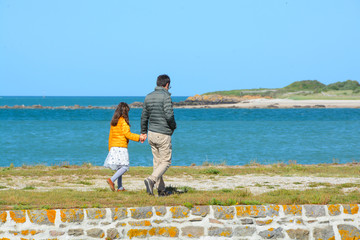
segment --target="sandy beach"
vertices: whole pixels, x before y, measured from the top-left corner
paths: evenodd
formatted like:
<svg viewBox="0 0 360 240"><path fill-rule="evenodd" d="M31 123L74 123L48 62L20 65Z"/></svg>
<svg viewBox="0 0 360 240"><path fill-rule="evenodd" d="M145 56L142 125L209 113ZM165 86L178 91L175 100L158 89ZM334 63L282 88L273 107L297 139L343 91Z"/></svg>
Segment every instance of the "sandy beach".
<svg viewBox="0 0 360 240"><path fill-rule="evenodd" d="M218 103L210 104L203 104L201 103L178 105L174 102L174 108L196 109L199 108L242 108L246 109L261 108L324 108L360 108L360 100L302 100L282 99L278 99L258 98L256 99L250 99L242 100L239 102L227 104ZM82 106L78 105L70 106L59 106L55 107L49 106L33 105L29 106L21 105L9 106L5 105L0 107L0 109L115 109L115 106ZM137 102L130 104L130 108L142 108L142 102Z"/></svg>
<svg viewBox="0 0 360 240"><path fill-rule="evenodd" d="M270 99L260 98L256 99L244 100L238 103L228 104L217 104L185 106L177 106L177 108L360 108L360 100L303 100L281 99Z"/></svg>

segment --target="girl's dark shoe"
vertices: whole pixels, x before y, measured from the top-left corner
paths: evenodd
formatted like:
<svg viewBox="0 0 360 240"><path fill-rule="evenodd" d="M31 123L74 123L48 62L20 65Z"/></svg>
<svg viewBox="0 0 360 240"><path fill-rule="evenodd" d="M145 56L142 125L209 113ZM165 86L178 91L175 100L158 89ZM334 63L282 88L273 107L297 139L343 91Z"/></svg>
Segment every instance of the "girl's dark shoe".
<svg viewBox="0 0 360 240"><path fill-rule="evenodd" d="M107 179L107 183L108 183L111 190L114 191L115 191L115 187L113 182L112 182L110 178Z"/></svg>

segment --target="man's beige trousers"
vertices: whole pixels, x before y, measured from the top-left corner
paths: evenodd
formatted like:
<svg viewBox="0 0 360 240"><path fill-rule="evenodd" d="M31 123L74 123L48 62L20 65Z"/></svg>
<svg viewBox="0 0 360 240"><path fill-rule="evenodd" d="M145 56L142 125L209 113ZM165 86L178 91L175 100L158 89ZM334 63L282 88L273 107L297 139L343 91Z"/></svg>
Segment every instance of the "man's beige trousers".
<svg viewBox="0 0 360 240"><path fill-rule="evenodd" d="M165 190L165 184L163 180L163 175L167 170L171 164L172 152L171 136L159 133L148 131L148 141L151 147L153 156L153 173L149 178L155 182L155 186L156 186L159 192Z"/></svg>

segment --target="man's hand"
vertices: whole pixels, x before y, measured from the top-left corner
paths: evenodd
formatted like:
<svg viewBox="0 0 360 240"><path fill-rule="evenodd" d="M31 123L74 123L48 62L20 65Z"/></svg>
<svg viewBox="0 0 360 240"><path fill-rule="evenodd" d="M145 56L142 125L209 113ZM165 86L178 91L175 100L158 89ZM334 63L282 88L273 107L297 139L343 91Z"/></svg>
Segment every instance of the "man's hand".
<svg viewBox="0 0 360 240"><path fill-rule="evenodd" d="M147 134L140 134L140 142L143 143L144 143L147 138Z"/></svg>

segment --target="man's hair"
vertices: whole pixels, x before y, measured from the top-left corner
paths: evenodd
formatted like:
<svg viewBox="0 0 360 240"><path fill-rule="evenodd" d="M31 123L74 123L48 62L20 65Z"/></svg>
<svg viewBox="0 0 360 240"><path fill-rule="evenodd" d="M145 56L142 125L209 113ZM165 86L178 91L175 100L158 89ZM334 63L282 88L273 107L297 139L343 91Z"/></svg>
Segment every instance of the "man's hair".
<svg viewBox="0 0 360 240"><path fill-rule="evenodd" d="M164 74L163 75L159 75L157 79L157 86L164 87L165 87L168 82L170 86L170 79L168 75Z"/></svg>

